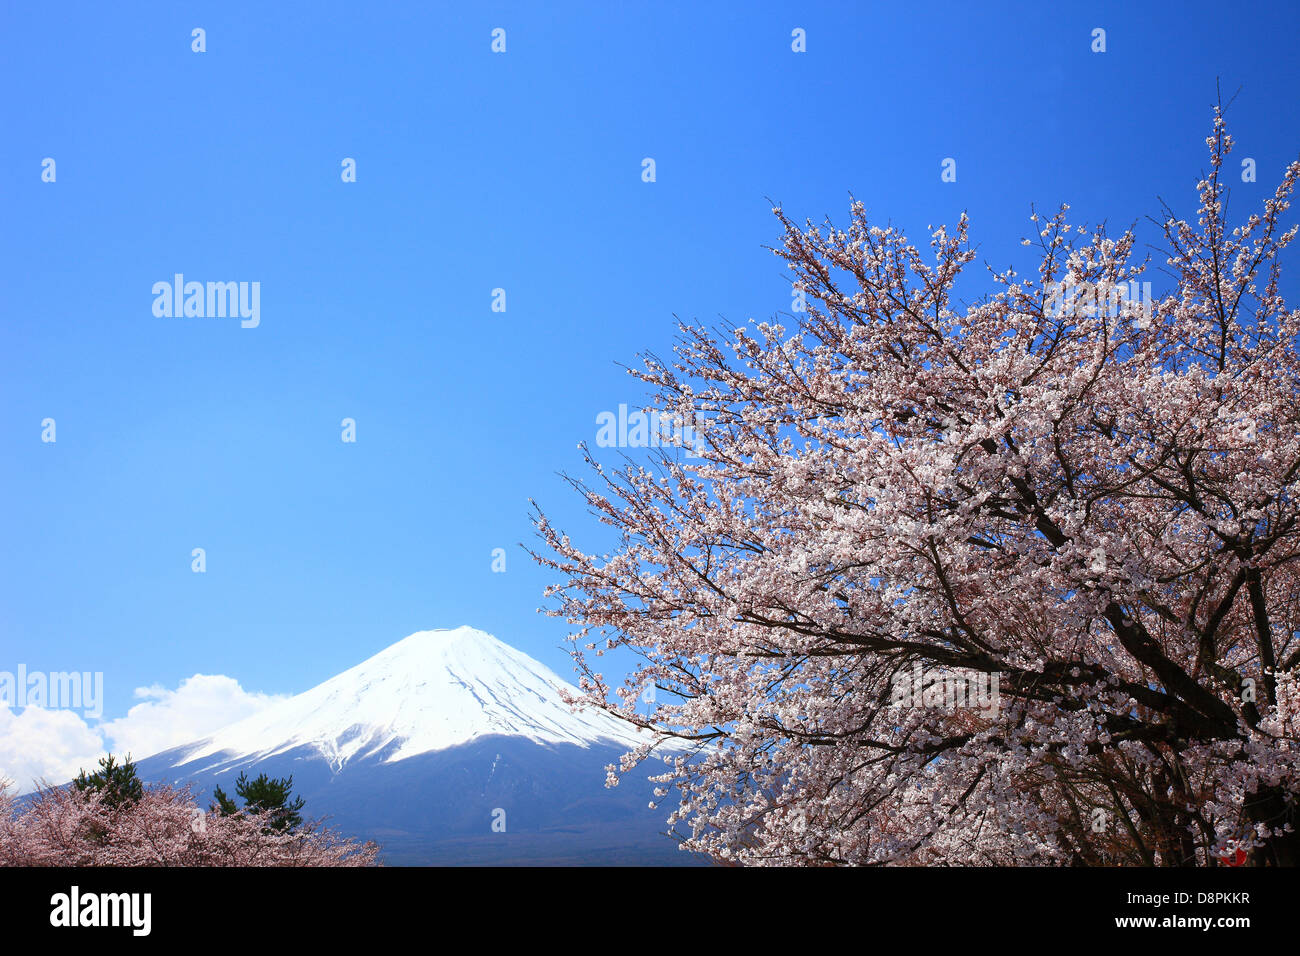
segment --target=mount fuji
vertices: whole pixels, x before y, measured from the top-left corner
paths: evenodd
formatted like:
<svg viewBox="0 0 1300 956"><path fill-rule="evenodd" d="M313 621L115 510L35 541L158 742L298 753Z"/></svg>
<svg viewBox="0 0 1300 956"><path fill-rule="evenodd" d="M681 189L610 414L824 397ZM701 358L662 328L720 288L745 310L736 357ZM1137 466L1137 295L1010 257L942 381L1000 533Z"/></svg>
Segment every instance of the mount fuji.
<svg viewBox="0 0 1300 956"><path fill-rule="evenodd" d="M481 630L462 628L417 632L337 676L199 740L138 761L138 775L148 781L190 785L204 807L216 785L231 793L238 773L294 776L294 792L306 799L305 817L326 817L327 825L347 835L376 840L389 864L697 864L666 832L667 809L649 809L653 786L645 778L659 766L654 758L611 789L605 787L605 767L645 739L641 731L602 711L575 712L561 699L559 688L575 689L537 661Z"/></svg>

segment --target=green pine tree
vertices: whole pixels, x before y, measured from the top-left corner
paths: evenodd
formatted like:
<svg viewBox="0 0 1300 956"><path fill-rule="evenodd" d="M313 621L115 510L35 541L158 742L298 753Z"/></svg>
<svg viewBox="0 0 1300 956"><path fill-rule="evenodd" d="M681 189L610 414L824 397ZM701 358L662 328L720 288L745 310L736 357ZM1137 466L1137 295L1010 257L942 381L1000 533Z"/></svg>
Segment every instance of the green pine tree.
<svg viewBox="0 0 1300 956"><path fill-rule="evenodd" d="M264 772L250 782L242 771L236 783L236 795L244 800L244 810L263 816L265 820L264 830L276 832L291 832L302 824L301 811L305 802L302 797L292 798L292 776L277 779L268 777ZM234 801L219 786L215 788L212 810L225 816L233 815L239 809Z"/></svg>
<svg viewBox="0 0 1300 956"><path fill-rule="evenodd" d="M89 775L83 768L72 784L82 794L101 793L103 804L115 810L136 803L142 798L144 791L143 783L136 776L136 766L128 754L122 764L117 764L113 755L109 755L99 760L100 770Z"/></svg>

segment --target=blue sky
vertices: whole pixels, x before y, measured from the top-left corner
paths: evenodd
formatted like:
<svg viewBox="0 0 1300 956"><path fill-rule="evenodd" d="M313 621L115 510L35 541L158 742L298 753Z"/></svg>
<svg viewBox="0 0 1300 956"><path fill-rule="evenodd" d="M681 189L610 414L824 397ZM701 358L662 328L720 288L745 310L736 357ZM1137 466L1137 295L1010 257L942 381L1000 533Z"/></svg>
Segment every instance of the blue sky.
<svg viewBox="0 0 1300 956"><path fill-rule="evenodd" d="M1216 87L1241 92L1227 115L1239 157L1256 158L1260 181L1233 188L1239 210L1265 196L1300 147L1300 61L1292 55L1300 19L1295 4L1015 4L695 3L687 4L126 3L4 3L0 23L0 669L104 671L106 718L124 713L140 685L174 686L195 672L229 675L251 692L298 693L418 629L473 624L570 675L562 623L536 614L548 577L517 546L533 542L528 497L594 550L608 542L556 474L582 466L576 443L595 438L597 414L646 397L617 364L671 346L674 315L704 321L770 319L790 306L788 273L764 246L779 239L769 197L795 217L846 219L849 192L915 238L966 210L983 257L1000 266L1016 258L1032 203L1119 226L1158 212L1158 195L1190 216ZM151 287L180 271L190 280L260 282L261 325L246 330L233 318L156 318ZM357 442L340 441L342 418L356 419ZM508 549L506 574L491 572L495 547ZM940 163L955 158L957 182L940 182ZM341 182L343 158L356 159L357 182ZM506 53L491 52L491 30L506 30ZM807 53L791 51L792 29L806 30ZM1091 52L1093 28L1106 29L1106 53ZM191 572L193 548L206 549L206 573ZM44 418L56 420L57 442L40 441ZM206 53L191 51L193 28L206 30ZM492 289L506 289L506 312L492 312ZM644 157L656 160L656 182L641 181ZM41 181L44 158L56 160L56 182Z"/></svg>

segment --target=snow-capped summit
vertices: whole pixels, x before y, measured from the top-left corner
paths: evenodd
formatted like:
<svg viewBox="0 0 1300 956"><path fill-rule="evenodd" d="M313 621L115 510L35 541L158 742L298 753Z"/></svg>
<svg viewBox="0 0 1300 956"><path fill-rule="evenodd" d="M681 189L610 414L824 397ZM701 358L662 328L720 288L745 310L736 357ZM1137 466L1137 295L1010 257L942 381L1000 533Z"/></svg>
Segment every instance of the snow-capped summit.
<svg viewBox="0 0 1300 956"><path fill-rule="evenodd" d="M537 661L480 630L462 628L417 632L306 692L281 701L206 738L147 757L136 765L142 781L190 787L200 806L208 805L218 785L231 792L240 773L292 779L293 794L303 798L311 818L325 817L342 833L382 843L386 863L441 864L690 863L665 831L665 812L651 808L655 790L650 774L663 771L658 761L625 777L618 787L606 787L607 769L643 740L636 729L602 711L574 712L559 694L566 683Z"/></svg>
<svg viewBox="0 0 1300 956"><path fill-rule="evenodd" d="M282 701L175 752L177 763L211 767L262 759L305 747L315 749L336 772L355 757L374 756L387 763L463 744L491 735L525 738L536 743L634 747L644 739L635 728L603 712L588 709L575 713L559 694L559 687L576 690L543 664L482 631L463 626L455 629L419 631L308 691Z"/></svg>

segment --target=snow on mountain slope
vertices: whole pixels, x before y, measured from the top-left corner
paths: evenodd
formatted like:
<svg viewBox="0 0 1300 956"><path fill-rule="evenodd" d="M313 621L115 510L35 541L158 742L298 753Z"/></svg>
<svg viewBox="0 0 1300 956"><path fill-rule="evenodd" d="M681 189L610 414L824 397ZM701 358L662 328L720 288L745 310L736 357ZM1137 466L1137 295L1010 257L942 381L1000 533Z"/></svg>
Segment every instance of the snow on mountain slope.
<svg viewBox="0 0 1300 956"><path fill-rule="evenodd" d="M559 695L558 686L574 689L541 663L484 632L468 627L418 632L315 687L214 733L211 737L168 753L180 756L177 764L215 758L209 766L227 763L232 757L261 759L307 745L318 750L336 772L355 757L382 753L385 763L466 743L487 735L517 736L536 742L588 746L598 742L631 748L645 739L637 729L605 713L588 710L575 714Z"/></svg>

